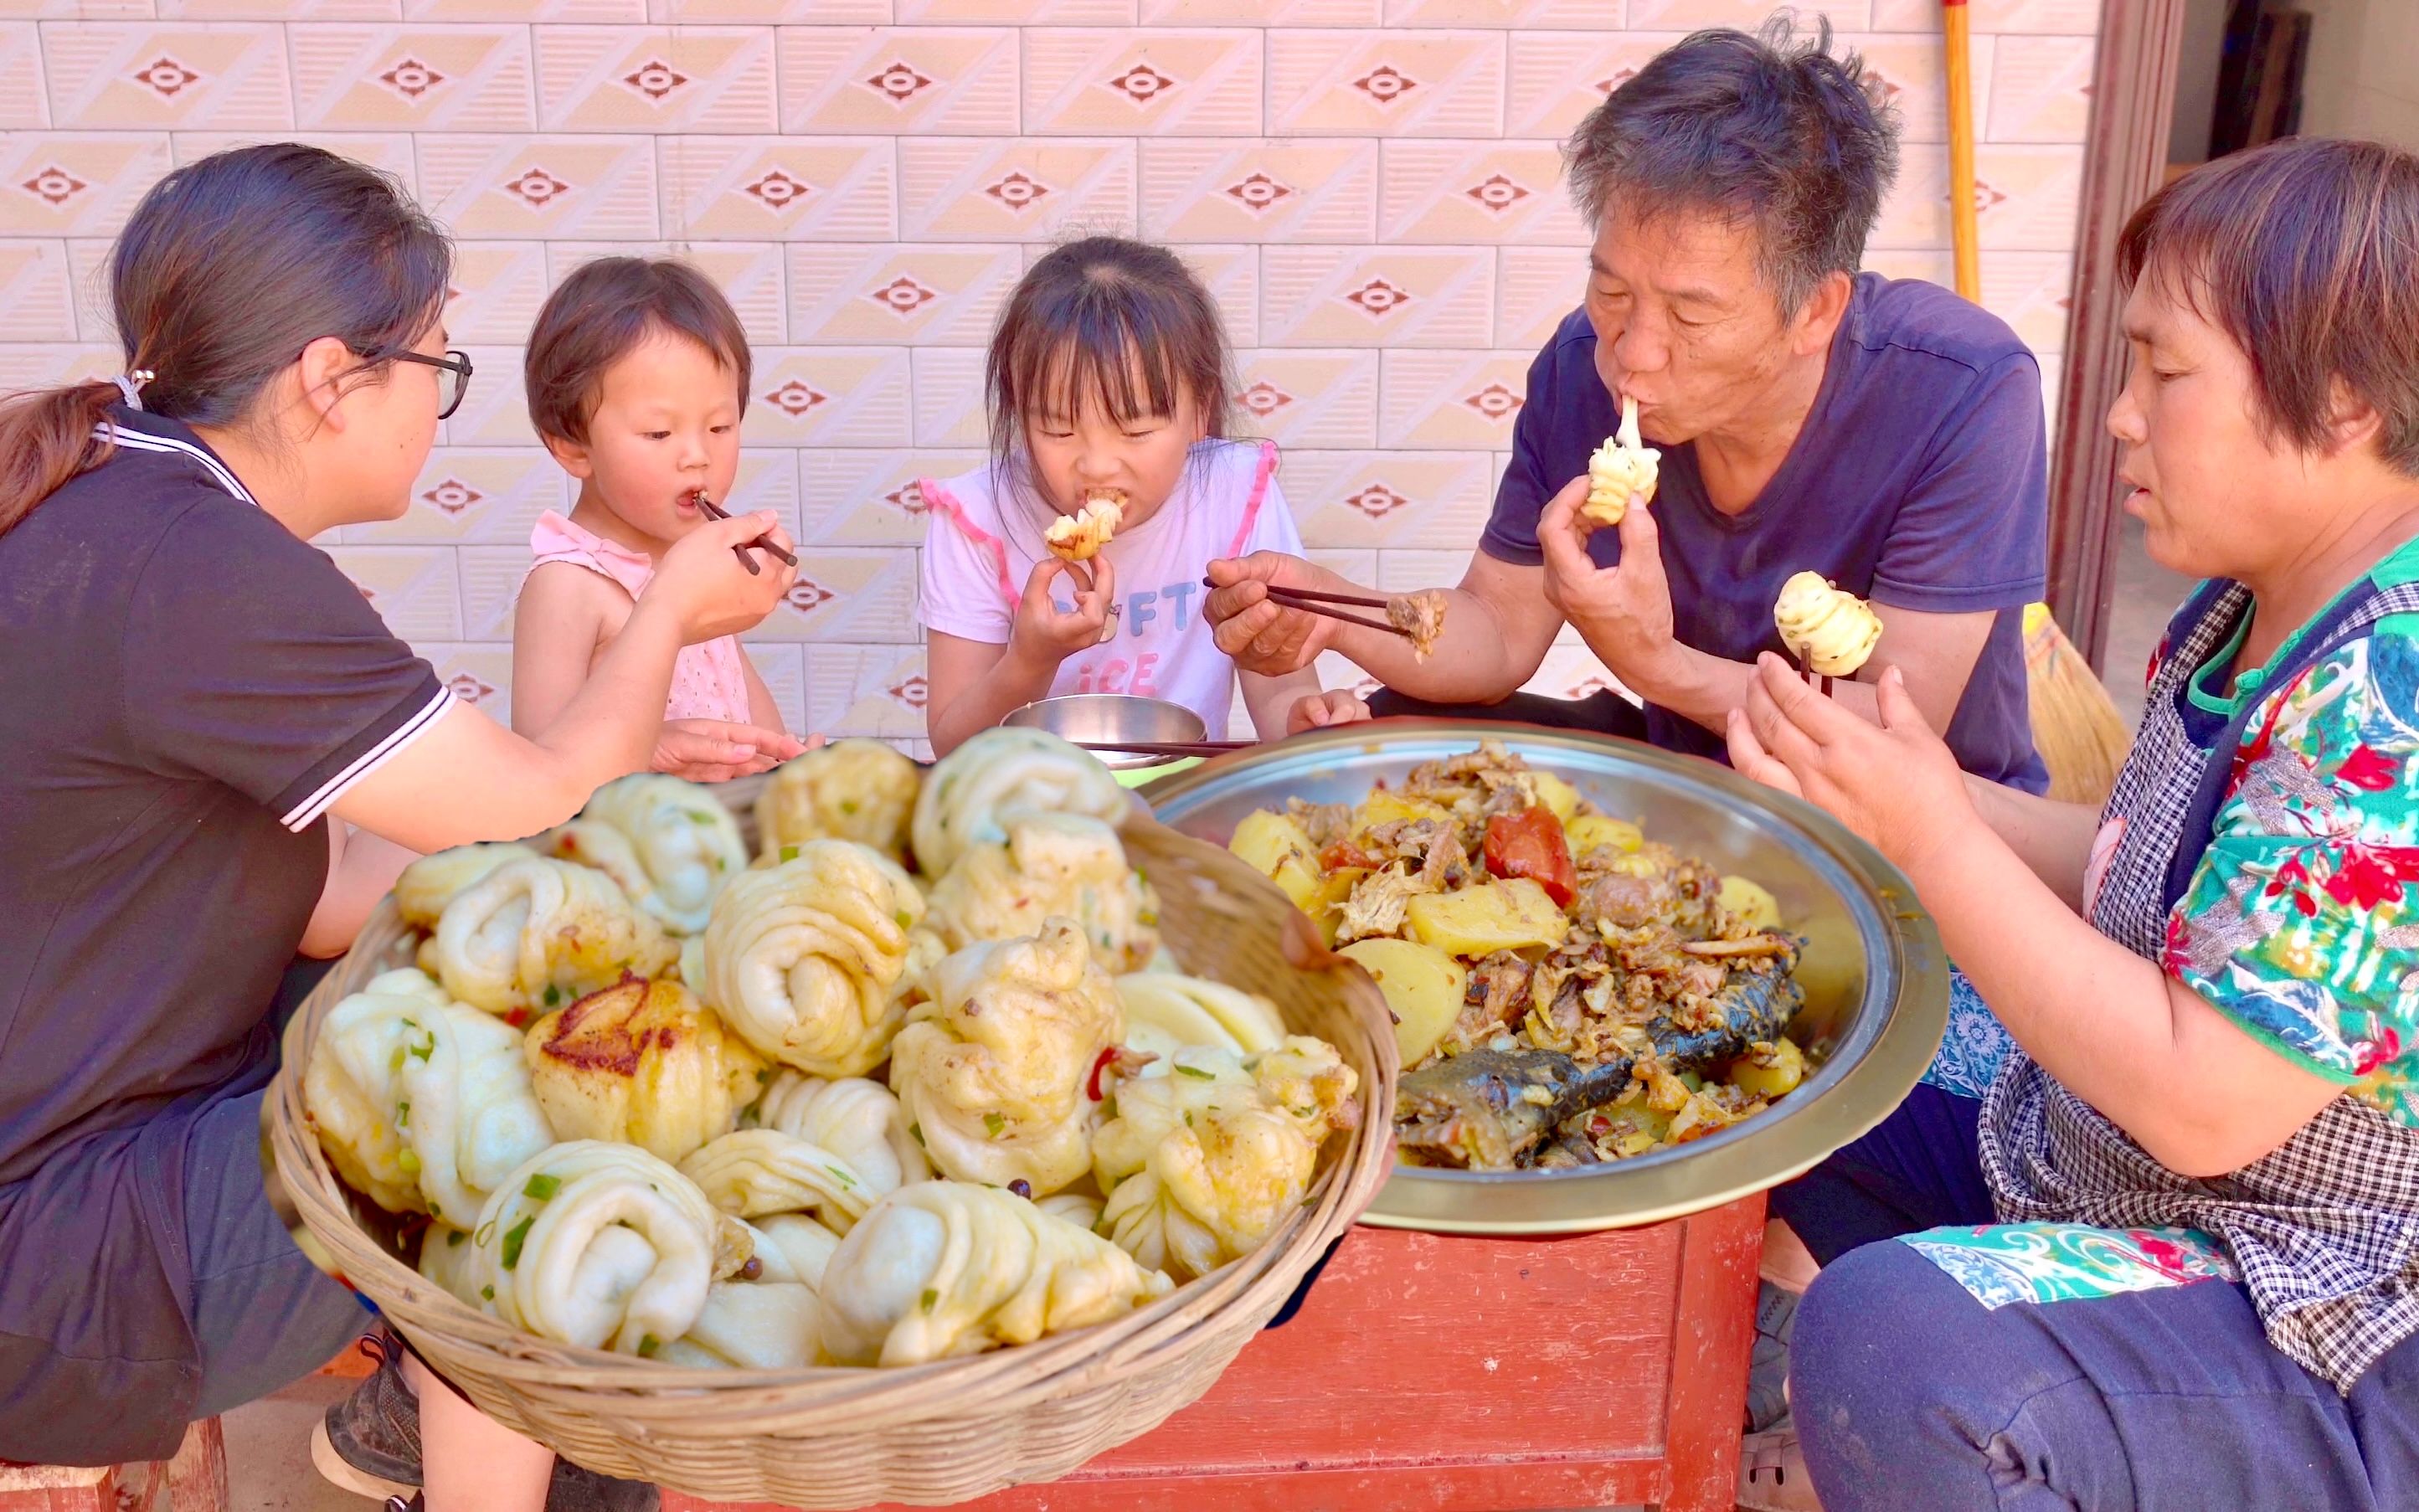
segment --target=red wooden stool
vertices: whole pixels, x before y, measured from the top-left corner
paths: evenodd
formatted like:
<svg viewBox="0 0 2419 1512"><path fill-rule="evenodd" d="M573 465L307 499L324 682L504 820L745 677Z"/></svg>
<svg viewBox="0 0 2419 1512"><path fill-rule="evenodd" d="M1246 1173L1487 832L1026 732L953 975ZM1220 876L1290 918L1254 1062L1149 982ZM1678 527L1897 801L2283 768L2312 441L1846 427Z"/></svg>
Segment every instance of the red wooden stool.
<svg viewBox="0 0 2419 1512"><path fill-rule="evenodd" d="M1687 1219L1643 1228L1547 1241L1473 1240L1363 1227L1351 1231L1295 1319L1251 1343L1209 1395L1149 1434L1102 1456L1067 1479L968 1503L978 1512L1497 1512L1645 1503L1674 1512L1731 1512L1734 1497L1764 1215L1760 1195ZM769 1512L762 1504L744 1508L667 1490L663 1512Z"/></svg>
<svg viewBox="0 0 2419 1512"><path fill-rule="evenodd" d="M103 1467L37 1466L0 1462L0 1512L118 1512L122 1502L151 1512L164 1484L172 1512L228 1512L228 1493L225 1454L220 1420L212 1417L190 1425L176 1456L168 1460Z"/></svg>

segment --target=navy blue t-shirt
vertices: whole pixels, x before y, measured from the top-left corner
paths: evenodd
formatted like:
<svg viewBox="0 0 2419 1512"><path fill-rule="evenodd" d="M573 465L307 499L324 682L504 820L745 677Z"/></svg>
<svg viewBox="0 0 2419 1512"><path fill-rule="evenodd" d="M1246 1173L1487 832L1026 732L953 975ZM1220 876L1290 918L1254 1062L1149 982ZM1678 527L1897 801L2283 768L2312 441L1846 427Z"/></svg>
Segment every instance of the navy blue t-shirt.
<svg viewBox="0 0 2419 1512"><path fill-rule="evenodd" d="M1814 405L1795 445L1752 506L1728 517L1708 501L1692 443L1663 448L1654 506L1679 641L1715 656L1750 662L1762 650L1782 651L1771 609L1784 580L1808 569L1880 604L1937 614L2001 609L1946 736L1965 770L2032 792L2048 784L2030 735L2020 611L2045 589L2046 446L2040 371L2032 354L2000 319L1936 285L1858 275ZM1532 366L1508 465L1480 548L1506 563L1541 564L1536 526L1546 501L1586 471L1590 455L1618 426L1618 408L1595 366L1596 338L1583 310L1569 315ZM1649 738L1658 746L1722 759L1723 737L1684 716L1648 705ZM1600 529L1589 540L1594 560L1609 567L1620 558L1618 532Z"/></svg>

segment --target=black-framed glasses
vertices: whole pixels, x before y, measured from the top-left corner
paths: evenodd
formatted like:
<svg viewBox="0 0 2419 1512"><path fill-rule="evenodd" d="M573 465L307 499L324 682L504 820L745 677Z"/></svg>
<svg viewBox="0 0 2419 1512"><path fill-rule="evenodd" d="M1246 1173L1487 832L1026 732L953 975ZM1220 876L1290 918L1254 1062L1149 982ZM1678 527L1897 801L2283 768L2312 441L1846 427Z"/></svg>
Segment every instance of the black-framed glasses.
<svg viewBox="0 0 2419 1512"><path fill-rule="evenodd" d="M415 363L438 368L451 375L450 388L446 393L438 416L440 421L451 417L459 408L467 394L469 384L473 373L473 366L466 352L450 348L442 358L429 356L412 351L401 351L389 354L393 360Z"/></svg>

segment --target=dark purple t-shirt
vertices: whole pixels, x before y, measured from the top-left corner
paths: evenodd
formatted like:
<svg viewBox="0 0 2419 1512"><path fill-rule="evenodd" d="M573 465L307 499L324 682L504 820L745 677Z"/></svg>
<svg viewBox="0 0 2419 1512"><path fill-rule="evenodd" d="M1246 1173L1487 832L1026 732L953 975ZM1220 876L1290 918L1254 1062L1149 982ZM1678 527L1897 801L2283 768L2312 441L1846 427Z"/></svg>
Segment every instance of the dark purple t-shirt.
<svg viewBox="0 0 2419 1512"><path fill-rule="evenodd" d="M2035 357L1999 318L1940 286L1859 274L1814 405L1795 443L1753 506L1733 517L1710 505L1692 444L1663 448L1655 510L1680 642L1737 662L1781 647L1771 612L1782 582L1810 568L1848 591L1881 604L1936 614L2001 609L1946 736L1967 771L2030 791L2045 791L2046 774L2031 744L2020 611L2045 589L2046 448L2041 378ZM1586 470L1590 455L1618 426L1618 409L1595 366L1596 338L1582 310L1568 316L1532 366L1510 459L1480 548L1500 561L1530 566L1543 562L1535 529L1545 502ZM1656 745L1721 759L1723 739L1693 719L1648 705L1648 734ZM1619 560L1618 533L1605 529L1590 537L1594 560L1608 566Z"/></svg>

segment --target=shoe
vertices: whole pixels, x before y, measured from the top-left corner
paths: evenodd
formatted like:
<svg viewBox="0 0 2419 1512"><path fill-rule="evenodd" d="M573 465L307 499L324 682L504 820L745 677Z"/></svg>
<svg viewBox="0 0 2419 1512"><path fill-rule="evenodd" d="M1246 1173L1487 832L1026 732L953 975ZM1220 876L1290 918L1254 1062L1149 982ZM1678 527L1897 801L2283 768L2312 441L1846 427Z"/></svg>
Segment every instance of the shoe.
<svg viewBox="0 0 2419 1512"><path fill-rule="evenodd" d="M402 1373L403 1346L383 1327L361 1338L358 1347L378 1367L348 1398L331 1407L315 1428L312 1448L315 1466L332 1485L373 1500L384 1500L389 1512L421 1512L422 1450L417 1399ZM547 1498L547 1512L660 1512L660 1490L652 1484L607 1476L557 1457Z"/></svg>
<svg viewBox="0 0 2419 1512"><path fill-rule="evenodd" d="M1743 1512L1822 1512L1821 1504L1806 1471L1796 1434L1793 1431L1749 1434L1742 1443L1736 1505Z"/></svg>
<svg viewBox="0 0 2419 1512"><path fill-rule="evenodd" d="M1752 1348L1744 1427L1748 1433L1766 1433L1785 1427L1790 1416L1786 1387L1790 1343L1799 1295L1766 1283L1761 1283L1756 1311L1756 1335Z"/></svg>

